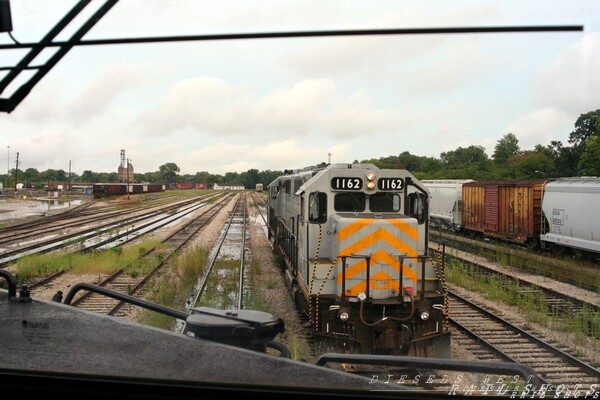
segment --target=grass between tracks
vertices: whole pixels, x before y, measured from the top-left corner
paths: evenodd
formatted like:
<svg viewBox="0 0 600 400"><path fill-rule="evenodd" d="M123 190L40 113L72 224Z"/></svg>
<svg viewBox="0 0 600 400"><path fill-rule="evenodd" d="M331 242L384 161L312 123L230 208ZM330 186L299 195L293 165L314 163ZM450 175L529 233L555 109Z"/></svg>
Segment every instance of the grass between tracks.
<svg viewBox="0 0 600 400"><path fill-rule="evenodd" d="M528 322L536 323L559 330L563 332L573 334L577 344L584 345L588 339L588 335L595 340L600 340L600 315L585 307L579 312L568 310L561 314L554 307L549 307L541 290L535 286L529 291L525 292L520 290L517 278L479 274L474 268L459 262L452 261L447 264L446 275L449 282L483 294L489 299L502 301L506 304L517 307L526 317Z"/></svg>
<svg viewBox="0 0 600 400"><path fill-rule="evenodd" d="M16 263L17 274L20 280L25 280L34 276L49 275L62 271L68 271L75 274L86 274L91 273L110 274L122 268L127 268L127 271L133 275L146 272L153 267L147 258L139 258L146 250L162 246L159 241L147 241L125 247L116 247L107 251L87 253L63 253L33 254L20 258Z"/></svg>
<svg viewBox="0 0 600 400"><path fill-rule="evenodd" d="M170 267L157 277L149 286L152 290L146 295L147 300L173 308L181 310L185 310L184 306L188 300L194 298L197 288L198 280L204 273L208 259L209 252L206 248L196 247L170 261ZM269 291L278 287L277 278L264 269L258 260L252 259L250 266L248 288L245 292L244 303L244 308L270 313L277 317L274 307L274 303L281 302L280 298L269 296ZM287 346L291 353L291 357L296 360L310 360L310 349L305 346L302 332L297 329L290 329L286 324L286 331L275 338ZM149 310L143 310L139 318L139 322L163 329L174 329L176 321L172 318ZM204 305L212 307L221 308L212 303ZM207 286L215 286L214 283L207 282Z"/></svg>
<svg viewBox="0 0 600 400"><path fill-rule="evenodd" d="M199 246L195 246L190 248L184 252L173 257L169 262L169 266L162 269L162 272L154 277L147 287L151 288L146 296L146 300L179 310L185 311L185 305L189 298L193 297L195 289L197 285L198 279L203 273L206 267L209 252L206 248ZM164 329L174 329L176 322L174 318L148 310L143 310L138 320L142 323Z"/></svg>

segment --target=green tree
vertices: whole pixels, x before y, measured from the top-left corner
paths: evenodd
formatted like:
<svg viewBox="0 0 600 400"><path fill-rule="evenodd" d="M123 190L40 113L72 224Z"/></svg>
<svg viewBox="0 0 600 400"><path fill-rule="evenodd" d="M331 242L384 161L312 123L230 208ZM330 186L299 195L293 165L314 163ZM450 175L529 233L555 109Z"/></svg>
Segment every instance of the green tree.
<svg viewBox="0 0 600 400"><path fill-rule="evenodd" d="M266 171L261 171L259 174L259 182L263 183L264 187L265 191L267 187L271 182L272 182L278 177L284 174L283 173L282 171L278 171L264 170Z"/></svg>
<svg viewBox="0 0 600 400"><path fill-rule="evenodd" d="M508 159L507 164L508 165L507 170L510 171L510 175L502 178L519 179L536 179L549 177L550 173L549 172L552 166L552 160L545 154L531 151L515 155Z"/></svg>
<svg viewBox="0 0 600 400"><path fill-rule="evenodd" d="M41 180L40 174L38 170L34 168L27 168L23 173L22 178L25 182L32 183L39 183Z"/></svg>
<svg viewBox="0 0 600 400"><path fill-rule="evenodd" d="M462 167L468 164L485 162L489 161L489 158L485 152L485 149L481 146L476 146L472 145L466 148L459 147L455 150L441 153L440 157L444 165L451 168L458 167Z"/></svg>
<svg viewBox="0 0 600 400"><path fill-rule="evenodd" d="M242 183L239 173L235 172L227 172L224 177L226 185L227 184L235 184Z"/></svg>
<svg viewBox="0 0 600 400"><path fill-rule="evenodd" d="M245 173L243 181L244 185L246 189L251 189L255 188L257 183L260 183L259 172L257 169L250 169Z"/></svg>
<svg viewBox="0 0 600 400"><path fill-rule="evenodd" d="M81 176L82 181L85 182L95 182L95 174L90 170L84 170Z"/></svg>
<svg viewBox="0 0 600 400"><path fill-rule="evenodd" d="M590 137L600 135L600 109L588 112L580 115L575 123L575 129L569 134L569 142L578 153L583 153L586 147L587 142Z"/></svg>
<svg viewBox="0 0 600 400"><path fill-rule="evenodd" d="M513 133L507 133L496 144L494 152L492 156L495 163L501 164L506 163L508 159L512 157L521 153L519 145L519 141Z"/></svg>
<svg viewBox="0 0 600 400"><path fill-rule="evenodd" d="M180 168L174 163L167 163L160 166L159 169L160 174L164 181L166 181L167 185L177 182L178 173L180 172Z"/></svg>
<svg viewBox="0 0 600 400"><path fill-rule="evenodd" d="M585 150L584 150L579 162L578 165L580 175L589 176L600 176L600 136L595 135L588 138Z"/></svg>

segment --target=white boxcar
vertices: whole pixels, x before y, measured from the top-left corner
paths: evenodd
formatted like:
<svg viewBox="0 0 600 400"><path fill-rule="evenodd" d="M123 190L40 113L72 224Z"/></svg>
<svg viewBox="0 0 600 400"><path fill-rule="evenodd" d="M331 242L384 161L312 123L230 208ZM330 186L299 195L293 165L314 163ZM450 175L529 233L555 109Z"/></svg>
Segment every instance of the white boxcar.
<svg viewBox="0 0 600 400"><path fill-rule="evenodd" d="M430 220L432 225L454 230L459 230L462 225L462 184L474 181L470 179L462 180L426 180L420 181L426 186L430 193Z"/></svg>
<svg viewBox="0 0 600 400"><path fill-rule="evenodd" d="M582 177L580 178L563 178L550 182L545 185L542 203L542 209L546 224L542 225L541 243L543 247L561 246L569 248L577 253L591 253L600 257L600 177Z"/></svg>

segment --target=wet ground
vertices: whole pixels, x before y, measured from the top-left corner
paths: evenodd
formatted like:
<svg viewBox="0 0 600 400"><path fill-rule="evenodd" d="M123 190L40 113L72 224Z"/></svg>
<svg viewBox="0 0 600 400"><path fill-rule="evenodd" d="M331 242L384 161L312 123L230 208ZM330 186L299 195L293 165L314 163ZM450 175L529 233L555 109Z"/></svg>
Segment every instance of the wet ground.
<svg viewBox="0 0 600 400"><path fill-rule="evenodd" d="M44 216L53 211L65 208L72 207L82 204L84 200L80 199L61 200L61 198L47 197L46 192L36 193L23 192L16 196L3 194L0 198L0 221L14 221L30 217Z"/></svg>

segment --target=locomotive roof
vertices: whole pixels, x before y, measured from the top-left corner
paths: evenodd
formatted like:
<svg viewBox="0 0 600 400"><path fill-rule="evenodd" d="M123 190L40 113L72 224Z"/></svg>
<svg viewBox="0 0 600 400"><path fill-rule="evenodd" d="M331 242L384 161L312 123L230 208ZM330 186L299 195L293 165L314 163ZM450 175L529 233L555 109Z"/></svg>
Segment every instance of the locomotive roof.
<svg viewBox="0 0 600 400"><path fill-rule="evenodd" d="M529 186L537 184L541 184L549 180L543 179L534 179L532 180L490 180L476 181L468 182L464 183L464 186Z"/></svg>

